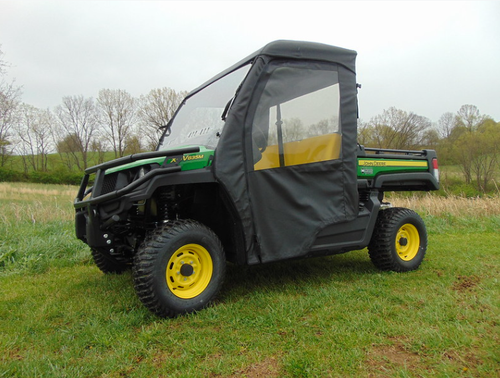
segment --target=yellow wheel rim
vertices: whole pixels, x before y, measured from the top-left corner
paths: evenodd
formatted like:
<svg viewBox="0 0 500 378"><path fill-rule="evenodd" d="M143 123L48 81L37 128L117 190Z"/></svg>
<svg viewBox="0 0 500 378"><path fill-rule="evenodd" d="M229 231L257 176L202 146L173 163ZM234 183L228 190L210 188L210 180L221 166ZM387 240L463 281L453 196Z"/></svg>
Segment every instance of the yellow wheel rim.
<svg viewBox="0 0 500 378"><path fill-rule="evenodd" d="M420 248L420 238L419 233L417 229L414 225L410 224L404 224L398 231L396 238L396 251L398 255L402 260L407 261L411 261L417 254Z"/></svg>
<svg viewBox="0 0 500 378"><path fill-rule="evenodd" d="M187 244L178 249L169 260L166 269L166 280L169 288L175 296L184 299L190 299L195 297L202 293L207 287L212 277L213 271L213 265L211 257L207 249L197 244Z"/></svg>

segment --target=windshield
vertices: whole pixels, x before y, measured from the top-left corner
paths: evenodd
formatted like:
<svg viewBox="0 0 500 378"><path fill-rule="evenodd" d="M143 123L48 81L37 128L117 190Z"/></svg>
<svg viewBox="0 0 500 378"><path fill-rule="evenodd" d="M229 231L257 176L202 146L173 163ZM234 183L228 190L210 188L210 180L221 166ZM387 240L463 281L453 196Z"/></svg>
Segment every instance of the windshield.
<svg viewBox="0 0 500 378"><path fill-rule="evenodd" d="M248 72L250 65L248 64L232 72L206 87L187 99L171 122L169 127L164 134L159 145L158 150L163 150L193 145L198 146L204 146L210 149L215 149L218 142L220 133L224 125L224 122L221 117L226 106L235 94L238 87Z"/></svg>

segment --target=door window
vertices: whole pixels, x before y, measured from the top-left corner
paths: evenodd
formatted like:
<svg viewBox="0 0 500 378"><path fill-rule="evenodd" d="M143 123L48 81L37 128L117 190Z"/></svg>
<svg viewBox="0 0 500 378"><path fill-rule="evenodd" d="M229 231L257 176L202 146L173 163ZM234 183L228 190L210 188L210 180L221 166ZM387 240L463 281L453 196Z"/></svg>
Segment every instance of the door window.
<svg viewBox="0 0 500 378"><path fill-rule="evenodd" d="M340 114L338 74L333 70L304 68L299 65L289 65L276 67L269 76L257 106L252 129L252 145L254 169L258 170L303 164L336 159L340 157L341 145Z"/></svg>

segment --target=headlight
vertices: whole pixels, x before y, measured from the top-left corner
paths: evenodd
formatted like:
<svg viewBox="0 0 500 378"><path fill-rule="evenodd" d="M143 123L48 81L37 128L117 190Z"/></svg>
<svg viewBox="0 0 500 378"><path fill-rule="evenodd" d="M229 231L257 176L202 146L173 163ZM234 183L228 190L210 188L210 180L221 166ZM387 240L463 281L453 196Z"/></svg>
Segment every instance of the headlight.
<svg viewBox="0 0 500 378"><path fill-rule="evenodd" d="M144 176L146 172L145 171L144 167L141 167L138 173L138 177L136 178L140 178L139 179Z"/></svg>

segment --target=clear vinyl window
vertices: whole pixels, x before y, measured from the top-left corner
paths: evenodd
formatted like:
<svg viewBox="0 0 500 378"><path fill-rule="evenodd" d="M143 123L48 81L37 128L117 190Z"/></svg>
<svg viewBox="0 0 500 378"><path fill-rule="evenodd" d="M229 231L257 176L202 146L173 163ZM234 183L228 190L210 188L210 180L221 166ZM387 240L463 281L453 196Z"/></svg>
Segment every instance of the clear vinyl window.
<svg viewBox="0 0 500 378"><path fill-rule="evenodd" d="M273 70L267 81L257 106L252 129L252 145L254 169L258 170L338 159L340 155L341 136L340 123L340 95L337 72L330 70L303 68L299 66L283 66Z"/></svg>
<svg viewBox="0 0 500 378"><path fill-rule="evenodd" d="M210 149L215 149L219 140L218 136L224 126L224 122L221 118L225 108L232 101L239 86L244 79L250 68L249 63L212 83L190 97L183 103L165 131L160 141L158 149L161 150L171 149L189 146L203 146Z"/></svg>

